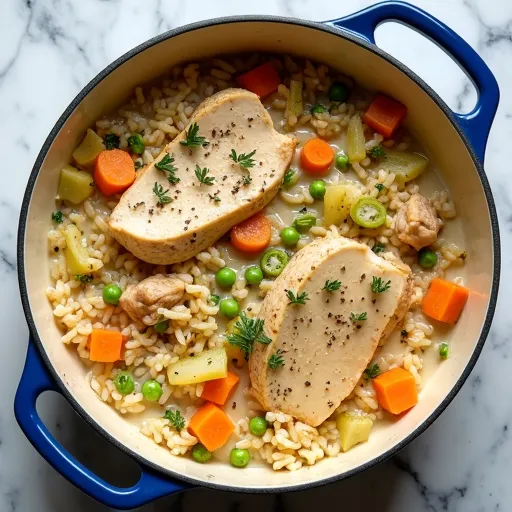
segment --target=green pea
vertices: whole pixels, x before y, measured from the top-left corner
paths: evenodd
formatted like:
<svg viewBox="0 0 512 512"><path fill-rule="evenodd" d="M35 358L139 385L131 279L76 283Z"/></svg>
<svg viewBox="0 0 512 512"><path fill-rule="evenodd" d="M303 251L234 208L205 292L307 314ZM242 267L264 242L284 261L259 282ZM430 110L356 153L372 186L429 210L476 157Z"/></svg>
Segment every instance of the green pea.
<svg viewBox="0 0 512 512"><path fill-rule="evenodd" d="M169 324L168 320L162 320L154 325L154 328L156 332L160 334L164 333L167 329Z"/></svg>
<svg viewBox="0 0 512 512"><path fill-rule="evenodd" d="M449 347L447 343L446 342L442 342L439 346L439 355L441 359L447 359L449 356Z"/></svg>
<svg viewBox="0 0 512 512"><path fill-rule="evenodd" d="M349 93L348 87L339 82L334 82L331 86L328 93L329 100L339 102L345 102L348 97Z"/></svg>
<svg viewBox="0 0 512 512"><path fill-rule="evenodd" d="M312 197L317 200L323 199L324 196L326 192L326 185L325 181L320 179L321 180L316 180L311 183L309 187L309 190Z"/></svg>
<svg viewBox="0 0 512 512"><path fill-rule="evenodd" d="M142 389L142 393L145 399L149 401L154 402L159 400L163 393L160 383L155 380L148 380L143 384Z"/></svg>
<svg viewBox="0 0 512 512"><path fill-rule="evenodd" d="M236 279L236 272L230 268L225 267L219 270L218 270L215 276L218 285L224 288L229 288L235 283Z"/></svg>
<svg viewBox="0 0 512 512"><path fill-rule="evenodd" d="M205 446L201 444L196 444L193 448L192 452L192 456L195 461L200 463L204 463L211 459L212 455L212 453L211 452L207 450Z"/></svg>
<svg viewBox="0 0 512 512"><path fill-rule="evenodd" d="M250 456L249 458L249 453L247 449L239 449L233 448L230 453L230 461L233 466L238 468L242 468L247 466L249 462Z"/></svg>
<svg viewBox="0 0 512 512"><path fill-rule="evenodd" d="M349 159L347 155L342 151L336 155L335 161L335 165L338 170L344 170L348 167L349 161Z"/></svg>
<svg viewBox="0 0 512 512"><path fill-rule="evenodd" d="M105 303L113 305L119 305L119 300L122 294L122 290L118 285L114 284L107 284L103 289L103 299Z"/></svg>
<svg viewBox="0 0 512 512"><path fill-rule="evenodd" d="M254 435L260 437L262 437L265 433L267 429L268 425L268 423L265 418L261 417L255 417L250 420L249 424L250 432Z"/></svg>
<svg viewBox="0 0 512 512"><path fill-rule="evenodd" d="M252 285L256 285L260 284L263 279L263 273L260 267L256 265L247 268L245 272L244 276L248 284Z"/></svg>
<svg viewBox="0 0 512 512"><path fill-rule="evenodd" d="M135 387L133 378L130 373L126 372L119 372L114 379L114 383L116 387L117 391L123 395L127 395L133 392Z"/></svg>
<svg viewBox="0 0 512 512"><path fill-rule="evenodd" d="M428 269L433 267L437 264L438 258L437 253L428 248L424 248L419 251L418 260L419 264L424 268Z"/></svg>
<svg viewBox="0 0 512 512"><path fill-rule="evenodd" d="M300 235L294 226L290 226L283 229L280 233L280 237L284 245L289 246L294 246L299 242Z"/></svg>
<svg viewBox="0 0 512 512"><path fill-rule="evenodd" d="M239 311L239 305L237 301L233 298L227 298L220 301L220 313L226 317L230 319L234 318L238 315Z"/></svg>

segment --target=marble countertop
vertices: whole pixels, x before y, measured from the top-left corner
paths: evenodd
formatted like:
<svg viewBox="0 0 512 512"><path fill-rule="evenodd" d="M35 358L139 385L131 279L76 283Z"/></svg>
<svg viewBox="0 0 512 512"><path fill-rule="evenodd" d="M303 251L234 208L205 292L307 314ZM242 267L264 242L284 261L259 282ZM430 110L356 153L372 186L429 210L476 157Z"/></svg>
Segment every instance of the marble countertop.
<svg viewBox="0 0 512 512"><path fill-rule="evenodd" d="M101 511L110 510L92 501L55 472L30 445L17 426L12 412L13 396L22 370L28 334L18 294L15 241L19 210L28 175L41 145L58 117L79 90L107 64L137 44L168 29L202 19L235 14L272 14L319 20L337 18L373 3L365 0L262 0L250 4L234 0L182 2L155 0L3 0L0 27L0 133L3 142L0 199L0 321L2 325L0 371L0 511ZM261 509L310 511L318 501L336 503L344 510L484 512L512 510L512 488L510 484L512 403L509 396L512 385L512 344L507 340L512 321L506 305L512 296L507 283L512 274L512 187L506 158L512 134L512 4L509 0L418 0L412 2L434 14L464 37L488 63L498 79L502 93L501 104L489 140L485 164L500 215L503 255L502 284L494 324L480 359L461 392L434 425L395 458L353 479L311 491L282 496L245 496L198 490L163 499L140 509L146 511L207 509L213 499L224 500L223 509L248 511ZM384 26L377 33L378 44L412 68L430 83L454 110L469 111L476 97L461 71L433 45L407 29ZM97 437L58 396L43 396L40 405L41 414L59 439L90 465L111 475L126 472L125 458Z"/></svg>

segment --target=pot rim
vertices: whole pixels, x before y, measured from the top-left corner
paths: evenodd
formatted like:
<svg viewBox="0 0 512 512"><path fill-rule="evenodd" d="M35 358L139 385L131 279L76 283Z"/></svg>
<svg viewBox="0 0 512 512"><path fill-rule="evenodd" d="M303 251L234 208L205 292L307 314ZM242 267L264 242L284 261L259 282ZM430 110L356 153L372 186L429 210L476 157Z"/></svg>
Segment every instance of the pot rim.
<svg viewBox="0 0 512 512"><path fill-rule="evenodd" d="M490 186L483 167L466 135L457 122L454 113L431 87L405 65L373 44L343 28L326 25L322 22L308 21L290 17L263 15L237 15L210 19L193 23L167 31L144 42L119 57L101 71L79 92L59 118L46 139L36 159L28 180L21 208L17 239L17 257L18 279L22 304L31 337L34 342L47 368L59 387L61 392L81 418L102 436L138 463L166 476L195 485L219 490L248 493L274 493L306 490L336 482L361 473L394 456L427 429L442 413L458 393L474 367L479 357L490 329L496 306L501 266L500 239L497 214ZM36 180L45 158L56 137L68 119L83 99L105 78L123 64L140 53L168 39L189 32L213 26L244 22L267 22L301 26L329 33L350 41L377 55L396 67L431 97L452 124L468 151L478 173L487 203L493 240L493 269L492 286L486 315L479 338L472 355L458 380L449 393L426 419L406 437L392 448L367 462L348 471L323 478L311 482L288 486L242 487L234 485L226 485L203 481L157 465L120 442L98 424L94 420L68 390L50 361L39 336L30 306L25 277L24 259L25 247L25 233L29 207Z"/></svg>

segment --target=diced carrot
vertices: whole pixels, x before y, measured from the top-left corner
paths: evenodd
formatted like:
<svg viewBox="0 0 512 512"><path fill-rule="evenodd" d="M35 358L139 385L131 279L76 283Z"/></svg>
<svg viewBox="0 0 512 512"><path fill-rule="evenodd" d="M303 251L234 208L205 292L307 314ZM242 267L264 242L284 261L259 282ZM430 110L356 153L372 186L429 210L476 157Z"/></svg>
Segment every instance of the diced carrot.
<svg viewBox="0 0 512 512"><path fill-rule="evenodd" d="M121 359L121 352L123 344L123 337L121 333L117 331L98 329L93 329L89 339L90 355L90 360L95 362L112 363Z"/></svg>
<svg viewBox="0 0 512 512"><path fill-rule="evenodd" d="M331 165L334 159L335 153L331 146L325 141L319 138L312 138L306 142L301 151L301 165L310 175L323 175Z"/></svg>
<svg viewBox="0 0 512 512"><path fill-rule="evenodd" d="M276 91L281 82L280 78L274 66L271 62L267 62L237 77L237 81L240 86L256 94L261 98L263 98Z"/></svg>
<svg viewBox="0 0 512 512"><path fill-rule="evenodd" d="M237 249L243 252L252 253L261 252L269 245L271 237L271 223L263 214L258 213L232 228L230 234L230 240L232 245Z"/></svg>
<svg viewBox="0 0 512 512"><path fill-rule="evenodd" d="M406 116L408 108L401 103L389 97L382 94L378 94L373 101L363 116L363 122L368 125L386 138L390 138Z"/></svg>
<svg viewBox="0 0 512 512"><path fill-rule="evenodd" d="M432 279L429 289L422 302L422 309L425 314L436 320L447 323L454 324L458 319L466 303L469 296L469 290L466 288L440 278Z"/></svg>
<svg viewBox="0 0 512 512"><path fill-rule="evenodd" d="M136 175L134 163L128 153L119 149L104 150L98 155L95 166L94 179L96 186L104 195L109 196L123 192L132 185L135 180Z"/></svg>
<svg viewBox="0 0 512 512"><path fill-rule="evenodd" d="M239 381L239 377L235 374L228 371L227 377L208 381L205 384L201 396L204 399L219 405L224 405L229 397L231 395Z"/></svg>
<svg viewBox="0 0 512 512"><path fill-rule="evenodd" d="M189 423L188 428L191 434L198 438L201 443L210 451L214 451L222 446L226 443L233 432L235 427L229 416L225 413L215 404L207 402L192 417Z"/></svg>
<svg viewBox="0 0 512 512"><path fill-rule="evenodd" d="M418 403L418 395L415 380L412 374L408 371L400 367L397 367L393 369L383 373L376 377L372 382L378 401L382 408L395 415L399 414L411 408Z"/></svg>

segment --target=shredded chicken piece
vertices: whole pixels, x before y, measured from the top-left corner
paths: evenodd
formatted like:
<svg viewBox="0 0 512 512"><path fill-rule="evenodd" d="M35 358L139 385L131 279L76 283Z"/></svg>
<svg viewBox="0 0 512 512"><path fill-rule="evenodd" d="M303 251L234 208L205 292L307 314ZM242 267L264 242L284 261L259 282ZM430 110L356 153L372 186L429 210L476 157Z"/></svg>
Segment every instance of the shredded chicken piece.
<svg viewBox="0 0 512 512"><path fill-rule="evenodd" d="M420 194L413 194L407 202L401 207L396 216L395 225L395 230L398 238L403 242L410 245L418 250L431 244L436 241L440 226L435 210L429 200Z"/></svg>
<svg viewBox="0 0 512 512"><path fill-rule="evenodd" d="M172 275L157 274L157 275L146 278L136 285L131 285L127 287L120 300L120 305L134 321L141 321L146 325L155 325L158 321L158 314L157 312L159 308L170 308L180 301L184 294L185 288L184 282Z"/></svg>

